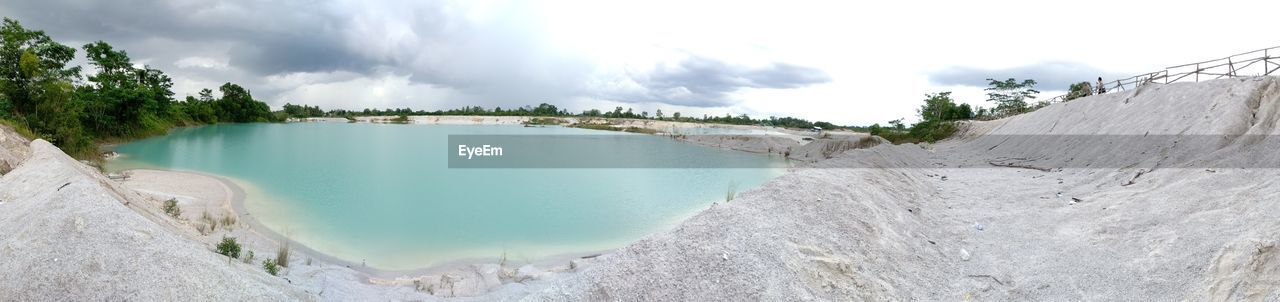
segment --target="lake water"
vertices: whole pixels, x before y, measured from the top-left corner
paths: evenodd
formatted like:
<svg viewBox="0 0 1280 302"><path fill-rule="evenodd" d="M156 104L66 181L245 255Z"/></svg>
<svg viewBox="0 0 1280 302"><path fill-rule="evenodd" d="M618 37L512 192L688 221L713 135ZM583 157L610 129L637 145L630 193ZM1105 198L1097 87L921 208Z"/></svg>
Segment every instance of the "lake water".
<svg viewBox="0 0 1280 302"><path fill-rule="evenodd" d="M111 170L144 167L206 172L231 178L247 190L245 206L262 224L322 253L381 269L413 269L456 260L497 258L505 253L510 260L536 260L543 257L616 248L654 232L661 231L717 201L723 202L730 184L743 192L785 172L785 161L763 155L695 146L656 136L556 127L407 125L355 123L294 123L286 124L227 124L178 129L169 134L117 146L123 157L108 164ZM730 167L769 167L765 168L684 168L666 163L663 168L449 168L448 135L492 135L633 135L610 143L589 143L559 156L615 160L619 162L692 163L715 161Z"/></svg>

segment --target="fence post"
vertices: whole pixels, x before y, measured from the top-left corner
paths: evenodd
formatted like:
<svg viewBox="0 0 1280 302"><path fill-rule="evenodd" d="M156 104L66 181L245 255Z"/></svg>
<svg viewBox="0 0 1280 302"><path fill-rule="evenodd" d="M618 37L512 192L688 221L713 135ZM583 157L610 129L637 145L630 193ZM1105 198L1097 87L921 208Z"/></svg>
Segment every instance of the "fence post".
<svg viewBox="0 0 1280 302"><path fill-rule="evenodd" d="M1198 81L1200 70L1200 65L1198 62L1195 67L1197 69L1193 72L1195 72L1195 82L1199 82Z"/></svg>
<svg viewBox="0 0 1280 302"><path fill-rule="evenodd" d="M1228 78L1232 78L1236 77L1235 70L1232 60L1229 56L1228 59L1228 65L1229 69L1228 74L1229 74Z"/></svg>

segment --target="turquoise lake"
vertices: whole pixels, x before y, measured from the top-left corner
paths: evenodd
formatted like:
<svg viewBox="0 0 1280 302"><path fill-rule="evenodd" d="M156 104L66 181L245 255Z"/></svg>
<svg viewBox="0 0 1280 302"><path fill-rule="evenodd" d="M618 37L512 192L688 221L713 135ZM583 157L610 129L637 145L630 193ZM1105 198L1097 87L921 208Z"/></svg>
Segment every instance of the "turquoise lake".
<svg viewBox="0 0 1280 302"><path fill-rule="evenodd" d="M414 125L351 123L291 123L287 124L229 124L176 129L169 134L116 146L122 157L109 163L109 169L154 168L202 172L228 177L246 190L245 208L263 225L319 252L357 263L364 261L374 268L396 270L421 268L452 261L498 258L504 254L510 259L534 261L544 257L617 248L651 233L661 231L716 202L723 202L730 185L741 193L785 172L787 162L770 156L691 145L659 136L556 127ZM449 168L448 135L632 135L621 142L592 144L558 156L628 162L662 162L666 168ZM710 161L743 168L684 168L678 163L704 163Z"/></svg>

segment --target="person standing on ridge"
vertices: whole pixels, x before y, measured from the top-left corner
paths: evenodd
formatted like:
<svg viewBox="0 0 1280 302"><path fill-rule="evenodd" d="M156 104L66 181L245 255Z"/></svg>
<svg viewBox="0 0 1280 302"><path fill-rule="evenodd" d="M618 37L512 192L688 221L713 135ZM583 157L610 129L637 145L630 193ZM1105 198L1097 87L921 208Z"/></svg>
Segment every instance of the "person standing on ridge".
<svg viewBox="0 0 1280 302"><path fill-rule="evenodd" d="M1099 77L1097 83L1097 92L1098 94L1102 94L1106 92L1105 84L1102 79L1103 78Z"/></svg>

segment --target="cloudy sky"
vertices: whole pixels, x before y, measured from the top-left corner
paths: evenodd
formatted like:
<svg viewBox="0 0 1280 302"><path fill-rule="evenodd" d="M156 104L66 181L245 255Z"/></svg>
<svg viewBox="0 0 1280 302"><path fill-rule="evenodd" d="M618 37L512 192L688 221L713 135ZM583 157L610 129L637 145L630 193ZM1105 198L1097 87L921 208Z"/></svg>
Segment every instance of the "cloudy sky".
<svg viewBox="0 0 1280 302"><path fill-rule="evenodd" d="M0 2L0 14L46 31L60 42L75 46L100 39L129 52L134 61L164 70L175 79L175 91L180 97L230 81L250 88L256 97L277 108L286 102L320 105L325 108L406 107L431 110L473 105L512 107L548 102L577 111L592 108L632 107L637 111L681 112L687 115L716 114L785 115L859 125L912 116L926 92L953 91L961 101L989 107L981 90L985 78L1035 78L1048 98L1074 81L1130 75L1280 44L1271 33L1280 2L1197 1L1193 3L1165 2L1158 4L1082 0L1050 3L1023 1L593 1L354 1L332 0L284 1L234 0L15 0Z"/></svg>

